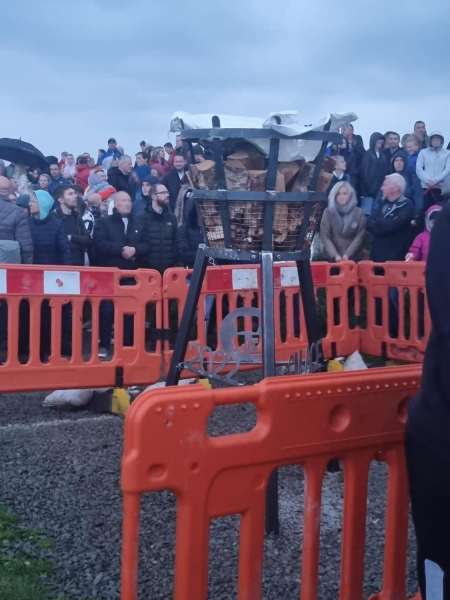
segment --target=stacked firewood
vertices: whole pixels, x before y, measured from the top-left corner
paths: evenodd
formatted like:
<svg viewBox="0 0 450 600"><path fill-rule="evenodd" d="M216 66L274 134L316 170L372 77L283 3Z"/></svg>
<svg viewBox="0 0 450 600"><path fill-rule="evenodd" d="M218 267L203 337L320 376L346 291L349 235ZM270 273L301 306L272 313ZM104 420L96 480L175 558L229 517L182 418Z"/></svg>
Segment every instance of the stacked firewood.
<svg viewBox="0 0 450 600"><path fill-rule="evenodd" d="M265 157L251 143L241 143L235 152L229 155L224 163L226 184L227 190L266 191L267 174ZM228 203L233 244L236 248L257 250L261 247L263 232L264 206L262 202L234 201ZM294 249L287 246L295 246L297 234L303 218L305 204L296 202L276 202L272 235L275 248ZM276 192L308 192L315 167L313 163L298 160L293 162L279 162L276 183ZM221 218L217 201L204 199L201 203L201 213L208 235L208 241L212 247L224 248L224 238ZM190 169L190 177L194 188L204 190L218 190L215 161L207 160L201 163L192 165ZM325 192L331 183L334 160L326 156L320 173L316 191Z"/></svg>

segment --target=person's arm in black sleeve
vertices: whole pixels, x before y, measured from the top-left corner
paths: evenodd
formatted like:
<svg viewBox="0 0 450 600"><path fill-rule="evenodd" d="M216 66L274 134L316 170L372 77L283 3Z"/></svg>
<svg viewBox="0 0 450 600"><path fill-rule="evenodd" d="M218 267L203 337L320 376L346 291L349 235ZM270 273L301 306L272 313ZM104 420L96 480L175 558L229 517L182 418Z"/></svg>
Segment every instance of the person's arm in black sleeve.
<svg viewBox="0 0 450 600"><path fill-rule="evenodd" d="M58 224L57 239L57 244L59 256L61 265L73 265L72 255L68 238L63 222L59 220L56 220Z"/></svg>
<svg viewBox="0 0 450 600"><path fill-rule="evenodd" d="M107 231L103 221L99 220L96 224L94 231L94 245L98 255L101 256L107 255L108 256L122 256L123 244L118 243L109 241L107 235Z"/></svg>
<svg viewBox="0 0 450 600"><path fill-rule="evenodd" d="M90 247L92 243L92 239L83 222L80 216L78 219L78 228L79 234L75 234L71 236L71 242L80 246L86 250Z"/></svg>
<svg viewBox="0 0 450 600"><path fill-rule="evenodd" d="M28 218L22 210L17 216L15 223L15 240L19 243L21 255L21 262L24 264L33 264L33 245Z"/></svg>
<svg viewBox="0 0 450 600"><path fill-rule="evenodd" d="M431 234L430 246L426 266L426 286L428 303L434 334L438 336L450 336L450 275L449 263L450 251L450 204L446 204L436 220L433 228Z"/></svg>
<svg viewBox="0 0 450 600"><path fill-rule="evenodd" d="M189 240L187 232L187 226L188 225L184 224L178 228L177 233L176 245L177 253L179 259L183 265L193 265L196 257L197 251L190 249Z"/></svg>
<svg viewBox="0 0 450 600"><path fill-rule="evenodd" d="M398 210L398 215L394 218L378 218L376 221L377 228L378 230L378 234L393 233L401 229L407 225L409 225L414 216L414 206L410 200L405 206Z"/></svg>

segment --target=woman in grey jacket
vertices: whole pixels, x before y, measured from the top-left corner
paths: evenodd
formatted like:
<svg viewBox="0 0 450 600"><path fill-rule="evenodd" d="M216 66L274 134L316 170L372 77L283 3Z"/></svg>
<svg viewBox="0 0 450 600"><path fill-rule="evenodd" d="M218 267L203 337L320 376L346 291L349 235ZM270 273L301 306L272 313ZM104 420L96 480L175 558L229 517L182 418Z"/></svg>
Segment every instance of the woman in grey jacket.
<svg viewBox="0 0 450 600"><path fill-rule="evenodd" d="M339 262L343 260L360 260L365 233L366 216L363 210L357 206L356 192L348 182L339 182L332 189L329 195L328 207L324 212L320 227L320 233L324 248L326 259L333 262Z"/></svg>
<svg viewBox="0 0 450 600"><path fill-rule="evenodd" d="M443 199L442 191L442 187L445 181L450 175L450 151L444 148L444 138L441 132L435 131L430 134L430 147L421 150L418 156L416 166L416 172L421 182L425 198L425 210L434 204L442 203Z"/></svg>

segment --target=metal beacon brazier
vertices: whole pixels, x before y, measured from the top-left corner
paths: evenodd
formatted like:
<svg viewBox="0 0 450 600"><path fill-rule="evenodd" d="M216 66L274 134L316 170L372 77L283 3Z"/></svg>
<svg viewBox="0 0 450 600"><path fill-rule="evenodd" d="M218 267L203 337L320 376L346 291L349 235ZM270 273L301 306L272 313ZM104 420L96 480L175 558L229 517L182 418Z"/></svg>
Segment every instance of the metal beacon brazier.
<svg viewBox="0 0 450 600"><path fill-rule="evenodd" d="M190 151L193 166L196 162L192 142L198 142L210 149L213 158L194 182L192 196L195 200L205 244L199 246L171 362L166 385L177 385L182 371L186 370L233 385L239 384L230 376L215 377L214 371L205 367L205 352L199 347L193 360L185 361L190 329L196 318L197 307L208 263L211 259L216 263L261 264L261 307L237 307L224 319L219 334L221 348L209 357L210 364L216 360L224 365L233 365L232 373L237 373L239 365L261 363L264 377L276 376L276 366L284 366L286 372L312 372L320 369L323 362L319 325L310 262L310 248L327 201L326 189L317 191L328 142L338 143L343 139L340 134L330 132L331 120L320 131L310 130L295 136L288 136L271 127L259 129L221 129L219 117L213 117L211 129L182 129L181 136ZM286 363L276 363L275 351L274 303L274 261L296 261L309 348L305 360L299 352ZM300 140L317 143L318 153L313 163L303 163L303 169L308 171L307 182L303 185L291 186L293 191L279 191L279 167L280 143L284 140ZM278 532L278 508L277 479L275 471L269 483L266 527L268 531ZM243 153L236 152L224 163L224 157L238 139L256 152L260 170L244 171L245 163ZM238 323L249 319L258 326L249 331L240 331ZM269 141L268 155L258 153L257 140ZM239 175L250 172L253 182L246 175L243 181ZM279 124L279 117L274 117L274 126ZM239 347L236 343L237 339L244 341Z"/></svg>

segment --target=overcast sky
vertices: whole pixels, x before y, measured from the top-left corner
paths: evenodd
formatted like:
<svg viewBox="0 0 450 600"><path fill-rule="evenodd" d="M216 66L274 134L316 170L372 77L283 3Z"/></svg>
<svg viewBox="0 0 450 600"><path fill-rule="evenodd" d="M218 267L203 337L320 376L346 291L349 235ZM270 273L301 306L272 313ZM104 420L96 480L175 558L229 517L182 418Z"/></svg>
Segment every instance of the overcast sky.
<svg viewBox="0 0 450 600"><path fill-rule="evenodd" d="M267 117L271 111L297 109L303 123L311 123L330 112L355 112L360 116L354 127L367 140L371 132L393 129L402 134L412 131L414 120L425 119L428 131L439 128L450 138L448 27L450 23L450 1L436 0L427 4L421 0L377 0L371 3L358 0L280 0L214 0L206 3L181 0L78 0L74 2L22 0L0 3L1 36L0 137L23 137L47 154L58 154L62 151L95 153L113 135L129 154L136 152L142 139L154 145L166 143L172 112L217 113Z"/></svg>

